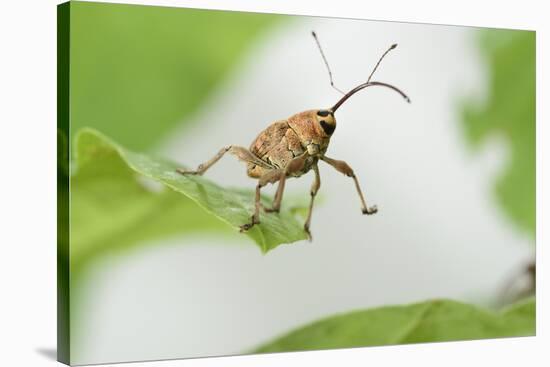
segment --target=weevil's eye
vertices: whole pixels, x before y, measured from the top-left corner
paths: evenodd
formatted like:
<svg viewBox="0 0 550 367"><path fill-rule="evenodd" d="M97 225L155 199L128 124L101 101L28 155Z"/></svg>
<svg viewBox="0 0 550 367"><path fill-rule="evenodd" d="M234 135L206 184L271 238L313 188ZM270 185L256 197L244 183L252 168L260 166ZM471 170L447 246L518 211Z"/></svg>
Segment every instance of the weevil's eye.
<svg viewBox="0 0 550 367"><path fill-rule="evenodd" d="M325 134L328 136L332 135L336 127L336 122L333 115L332 111L328 110L320 110L318 111L317 112L317 121Z"/></svg>
<svg viewBox="0 0 550 367"><path fill-rule="evenodd" d="M336 126L333 121L333 123L332 123L322 120L321 119L320 124L321 126L326 135L330 136L331 135L332 135L336 127Z"/></svg>

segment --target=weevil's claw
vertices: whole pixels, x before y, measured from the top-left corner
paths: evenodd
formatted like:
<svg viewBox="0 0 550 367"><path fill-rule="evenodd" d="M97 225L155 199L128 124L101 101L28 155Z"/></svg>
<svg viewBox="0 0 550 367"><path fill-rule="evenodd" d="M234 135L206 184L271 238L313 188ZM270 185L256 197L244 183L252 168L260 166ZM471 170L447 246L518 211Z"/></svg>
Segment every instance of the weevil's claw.
<svg viewBox="0 0 550 367"><path fill-rule="evenodd" d="M201 175L205 172L204 165L205 164L200 164L196 170L188 170L181 168L177 168L176 171L181 174L186 175L196 175L203 176Z"/></svg>
<svg viewBox="0 0 550 367"><path fill-rule="evenodd" d="M308 241L311 242L312 242L312 237L311 233L309 229L309 227L305 226L304 227L304 231L306 232Z"/></svg>
<svg viewBox="0 0 550 367"><path fill-rule="evenodd" d="M279 213L280 209L281 208L274 208L264 207L264 211L267 213Z"/></svg>
<svg viewBox="0 0 550 367"><path fill-rule="evenodd" d="M374 206L363 209L362 208L362 213L367 215L371 215L377 213L378 211L378 209L376 205L374 205Z"/></svg>
<svg viewBox="0 0 550 367"><path fill-rule="evenodd" d="M249 223L244 224L240 226L240 232L242 233L247 231L251 228L256 224L260 224L260 221L254 218L256 217L252 216L251 218L251 222Z"/></svg>
<svg viewBox="0 0 550 367"><path fill-rule="evenodd" d="M195 175L199 174L199 172L190 170L186 170L182 168L177 168L176 171L177 172L183 175Z"/></svg>
<svg viewBox="0 0 550 367"><path fill-rule="evenodd" d="M247 223L240 226L240 232L242 233L247 231L255 224L251 223Z"/></svg>

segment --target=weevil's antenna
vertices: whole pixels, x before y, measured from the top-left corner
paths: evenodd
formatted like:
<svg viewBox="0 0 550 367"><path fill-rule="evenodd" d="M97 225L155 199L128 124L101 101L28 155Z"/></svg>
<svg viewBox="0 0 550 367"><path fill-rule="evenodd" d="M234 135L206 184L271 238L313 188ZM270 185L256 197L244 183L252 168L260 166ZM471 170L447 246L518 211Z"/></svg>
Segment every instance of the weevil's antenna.
<svg viewBox="0 0 550 367"><path fill-rule="evenodd" d="M333 113L350 97L357 92L365 88L373 86L381 86L389 88L397 92L409 103L411 102L409 97L403 92L398 88L392 85L383 82L371 81L373 82L368 82L361 84L357 86L347 93L330 109Z"/></svg>
<svg viewBox="0 0 550 367"><path fill-rule="evenodd" d="M378 61L368 78L366 83L369 83L371 79L381 62L384 58L389 52L397 47L397 44L393 44L384 52Z"/></svg>
<svg viewBox="0 0 550 367"><path fill-rule="evenodd" d="M328 71L331 86L340 93L345 95L345 92L344 92L335 86L333 80L332 73L329 66L328 62L324 53L321 46L316 34L315 31L311 31L312 35L314 38L320 52L325 64Z"/></svg>
<svg viewBox="0 0 550 367"><path fill-rule="evenodd" d="M381 62L384 58L389 52L397 47L397 44L392 44L382 55L373 69L366 82L357 86L343 96L331 109L333 113L350 97L357 92L365 88L372 86L381 86L389 88L397 92L409 103L411 102L409 97L403 92L398 88L392 85L385 83L373 81L371 83L371 79Z"/></svg>

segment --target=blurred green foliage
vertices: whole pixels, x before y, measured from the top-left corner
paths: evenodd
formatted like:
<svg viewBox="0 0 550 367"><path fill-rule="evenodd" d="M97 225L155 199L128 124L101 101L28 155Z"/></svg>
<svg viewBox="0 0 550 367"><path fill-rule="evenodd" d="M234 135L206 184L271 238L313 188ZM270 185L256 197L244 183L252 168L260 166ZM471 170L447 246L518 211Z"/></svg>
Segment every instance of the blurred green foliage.
<svg viewBox="0 0 550 367"><path fill-rule="evenodd" d="M70 71L71 93L71 128L73 133L82 127L93 127L107 134L131 149L142 150L149 148L168 134L174 126L184 124L242 57L247 49L260 35L280 17L272 15L235 12L132 5L95 3L71 1L71 67Z"/></svg>
<svg viewBox="0 0 550 367"><path fill-rule="evenodd" d="M261 353L373 346L414 343L463 340L535 335L535 301L533 297L498 313L487 311L471 305L449 300L437 300L402 306L388 306L334 316L318 321L294 331L259 348L255 352Z"/></svg>
<svg viewBox="0 0 550 367"><path fill-rule="evenodd" d="M60 361L68 361L69 355L70 337L69 327L70 329L70 289L69 280L70 276L68 259L70 250L69 233L70 229L69 198L69 148L68 139L65 134L61 129L57 129L57 208L57 307L57 328L58 332L57 337L57 347L58 357Z"/></svg>
<svg viewBox="0 0 550 367"><path fill-rule="evenodd" d="M71 178L71 264L73 271L81 271L86 263L102 253L129 249L135 245L154 239L182 233L221 233L238 236L238 226L249 221L253 208L254 190L228 189L222 188L200 176L184 176L175 171L178 165L163 159L129 151L94 130L84 129L76 134L75 149L75 172ZM254 240L264 253L283 243L290 243L307 238L302 225L290 207L277 214L263 214L261 223L245 233ZM264 205L268 206L269 200L263 196ZM162 184L158 186L153 186L154 181ZM234 227L233 231L222 222Z"/></svg>
<svg viewBox="0 0 550 367"><path fill-rule="evenodd" d="M520 228L534 235L536 222L536 145L535 107L536 85L535 32L525 31L488 30L481 32L480 48L487 64L490 77L487 100L482 103L469 101L464 112L464 127L469 140L475 146L480 146L487 137L497 134L504 137L510 146L510 161L496 183L496 193L499 202L506 212Z"/></svg>
<svg viewBox="0 0 550 367"><path fill-rule="evenodd" d="M105 254L115 254L132 249L136 246L156 239L184 233L189 234L207 232L214 235L222 233L231 234L216 217L209 215L190 199L169 189L152 187L139 179L136 174L121 157L116 148L100 136L89 131L76 134L74 172L71 178L71 252L71 273L76 280L92 261Z"/></svg>

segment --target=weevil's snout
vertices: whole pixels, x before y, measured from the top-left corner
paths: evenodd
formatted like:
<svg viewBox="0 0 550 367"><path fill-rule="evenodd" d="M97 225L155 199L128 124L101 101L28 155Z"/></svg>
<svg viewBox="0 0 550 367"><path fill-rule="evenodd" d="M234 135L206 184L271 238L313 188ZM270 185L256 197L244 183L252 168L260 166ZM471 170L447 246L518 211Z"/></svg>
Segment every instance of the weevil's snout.
<svg viewBox="0 0 550 367"><path fill-rule="evenodd" d="M331 136L333 134L336 127L336 123L333 111L329 109L323 109L317 111L316 116L317 121L323 131L327 136Z"/></svg>

